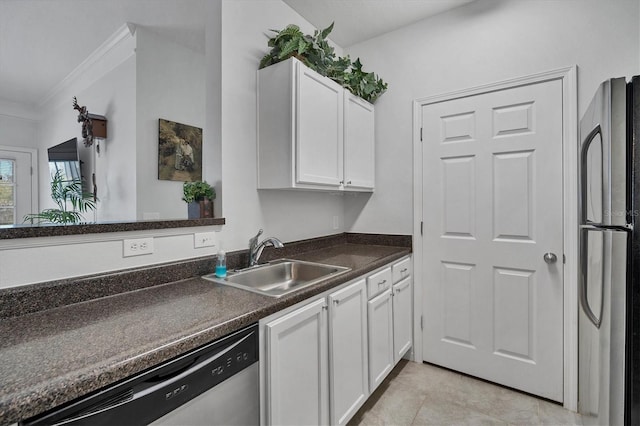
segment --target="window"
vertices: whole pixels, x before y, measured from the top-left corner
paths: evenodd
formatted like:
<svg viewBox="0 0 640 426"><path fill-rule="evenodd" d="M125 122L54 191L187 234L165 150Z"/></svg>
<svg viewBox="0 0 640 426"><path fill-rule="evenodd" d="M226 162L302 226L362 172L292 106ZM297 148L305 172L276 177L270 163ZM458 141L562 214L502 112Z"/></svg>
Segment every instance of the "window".
<svg viewBox="0 0 640 426"><path fill-rule="evenodd" d="M75 180L81 180L80 165L79 161L49 161L49 167L51 176L54 176L58 171L61 172L63 180L66 182L69 182Z"/></svg>
<svg viewBox="0 0 640 426"><path fill-rule="evenodd" d="M10 159L4 159L0 158L0 225L15 223L16 207L16 198L15 169L15 161Z"/></svg>

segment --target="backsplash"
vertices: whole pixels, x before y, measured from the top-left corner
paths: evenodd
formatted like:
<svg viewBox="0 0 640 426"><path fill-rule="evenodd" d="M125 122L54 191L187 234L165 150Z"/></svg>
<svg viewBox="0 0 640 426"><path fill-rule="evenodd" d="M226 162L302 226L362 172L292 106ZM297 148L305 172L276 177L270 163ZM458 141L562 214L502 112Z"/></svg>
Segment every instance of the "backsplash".
<svg viewBox="0 0 640 426"><path fill-rule="evenodd" d="M0 289L0 318L10 318L62 306L136 290L166 283L204 275L214 272L215 266L215 256L210 255L182 261L171 262L154 266L126 269L109 273L89 275L77 278L58 280L4 289ZM285 258L311 251L342 244L384 245L411 248L412 238L406 235L390 235L344 233L286 243L282 249L266 247L261 258L261 263L280 258ZM227 266L229 270L245 268L248 261L248 250L240 250L227 253Z"/></svg>

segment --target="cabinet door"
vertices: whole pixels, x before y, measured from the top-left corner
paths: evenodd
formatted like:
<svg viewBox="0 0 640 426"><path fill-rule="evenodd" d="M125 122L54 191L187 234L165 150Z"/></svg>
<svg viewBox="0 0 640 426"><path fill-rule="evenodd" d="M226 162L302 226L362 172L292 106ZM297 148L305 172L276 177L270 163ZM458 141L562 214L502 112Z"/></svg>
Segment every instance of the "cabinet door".
<svg viewBox="0 0 640 426"><path fill-rule="evenodd" d="M272 425L319 425L328 423L328 331L325 298L307 305L271 322L266 325L267 351L267 422Z"/></svg>
<svg viewBox="0 0 640 426"><path fill-rule="evenodd" d="M397 363L411 347L412 343L412 278L408 277L393 286L393 318L394 352L394 362Z"/></svg>
<svg viewBox="0 0 640 426"><path fill-rule="evenodd" d="M374 166L375 158L374 113L374 106L350 93L345 92L344 109L344 181L345 189L373 189L375 180Z"/></svg>
<svg viewBox="0 0 640 426"><path fill-rule="evenodd" d="M345 425L362 405L368 396L368 357L367 334L367 298L365 280L364 278L329 296L329 322L330 408L332 425Z"/></svg>
<svg viewBox="0 0 640 426"><path fill-rule="evenodd" d="M318 74L297 62L297 78L296 153L297 164L296 173L296 183L303 184L314 184L339 187L343 177L343 88L331 80Z"/></svg>
<svg viewBox="0 0 640 426"><path fill-rule="evenodd" d="M370 392L374 391L392 369L394 364L393 348L392 301L391 293L392 289L390 288L368 302L369 372L369 384Z"/></svg>

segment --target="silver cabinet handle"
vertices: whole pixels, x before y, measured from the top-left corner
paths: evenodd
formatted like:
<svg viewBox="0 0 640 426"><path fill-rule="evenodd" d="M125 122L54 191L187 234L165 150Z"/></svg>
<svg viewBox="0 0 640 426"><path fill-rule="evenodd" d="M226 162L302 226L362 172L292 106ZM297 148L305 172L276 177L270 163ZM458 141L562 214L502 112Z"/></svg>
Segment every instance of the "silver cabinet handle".
<svg viewBox="0 0 640 426"><path fill-rule="evenodd" d="M378 286L384 285L387 281L386 279L381 281L378 283Z"/></svg>
<svg viewBox="0 0 640 426"><path fill-rule="evenodd" d="M348 180L346 184L348 185L351 185L352 183L352 181L350 180L349 181Z"/></svg>
<svg viewBox="0 0 640 426"><path fill-rule="evenodd" d="M408 268L405 268L401 270L401 273L407 272Z"/></svg>
<svg viewBox="0 0 640 426"><path fill-rule="evenodd" d="M557 262L557 258L556 254L552 253L545 253L543 256L544 261L548 264L553 264Z"/></svg>
<svg viewBox="0 0 640 426"><path fill-rule="evenodd" d="M333 303L337 305L341 302L340 301L339 299L336 299L332 302L335 302Z"/></svg>

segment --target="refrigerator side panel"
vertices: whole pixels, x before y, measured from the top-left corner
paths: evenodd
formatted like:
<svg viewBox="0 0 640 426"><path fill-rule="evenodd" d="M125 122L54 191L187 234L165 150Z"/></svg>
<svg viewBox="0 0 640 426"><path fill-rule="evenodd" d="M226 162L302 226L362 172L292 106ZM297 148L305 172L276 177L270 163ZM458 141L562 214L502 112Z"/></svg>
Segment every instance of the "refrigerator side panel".
<svg viewBox="0 0 640 426"><path fill-rule="evenodd" d="M631 206L628 219L633 228L630 238L630 244L628 268L629 278L627 282L627 330L626 360L627 370L625 424L640 424L640 269L640 77L636 76L629 87L628 118L628 149L629 155L628 162L631 173L628 195L630 199Z"/></svg>
<svg viewBox="0 0 640 426"><path fill-rule="evenodd" d="M625 367L626 309L627 265L628 233L623 231L611 232L611 244L610 279L610 288L608 293L605 289L605 296L610 296L610 302L603 313L603 319L609 318L609 330L610 336L609 349L609 376L610 402L609 425L620 425L624 423L625 401Z"/></svg>

